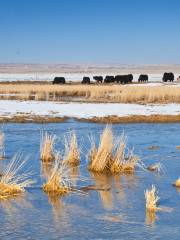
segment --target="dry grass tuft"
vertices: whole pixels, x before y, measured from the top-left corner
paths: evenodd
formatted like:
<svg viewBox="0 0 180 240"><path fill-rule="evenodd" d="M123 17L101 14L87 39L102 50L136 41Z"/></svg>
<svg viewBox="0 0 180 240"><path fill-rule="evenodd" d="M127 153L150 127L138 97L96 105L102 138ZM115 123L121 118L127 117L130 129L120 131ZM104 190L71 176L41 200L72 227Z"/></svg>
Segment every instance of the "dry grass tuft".
<svg viewBox="0 0 180 240"><path fill-rule="evenodd" d="M24 159L24 161L20 160L22 159L20 155L16 155L9 164L6 169L3 173L3 175L0 179L0 199L7 199L13 196L15 196L24 192L25 192L25 187L26 187L30 186L33 182L33 181L29 179L29 178L31 174L30 172L24 173L19 173L19 172L24 166L26 162Z"/></svg>
<svg viewBox="0 0 180 240"><path fill-rule="evenodd" d="M0 159L3 159L5 157L4 144L4 134L0 129Z"/></svg>
<svg viewBox="0 0 180 240"><path fill-rule="evenodd" d="M176 187L180 188L180 179L179 177L173 185Z"/></svg>
<svg viewBox="0 0 180 240"><path fill-rule="evenodd" d="M67 165L68 164L72 166L76 166L79 165L80 161L80 155L78 147L77 138L75 133L73 133L75 132L71 133L69 138L65 138L65 152L64 161Z"/></svg>
<svg viewBox="0 0 180 240"><path fill-rule="evenodd" d="M115 144L114 144L113 139L113 133L111 127L107 126L106 127L101 135L100 140L99 146L100 147L96 148L95 142L93 139L91 142L92 147L89 156L90 160L89 165L89 170L96 172L100 172L109 171L112 173L116 173L125 172L130 173L134 172L136 165L140 165L138 156L134 155L133 150L127 150L126 147L126 138L124 134L121 135L119 139L118 138ZM115 145L115 147L113 150L113 144Z"/></svg>
<svg viewBox="0 0 180 240"><path fill-rule="evenodd" d="M112 129L110 126L106 126L106 127L103 131L100 137L100 142L98 148L96 148L96 146L94 142L92 142L92 145L89 157L90 157L89 168L89 170L96 172L102 172L108 170L109 161L111 160L111 156L113 147L113 136Z"/></svg>
<svg viewBox="0 0 180 240"><path fill-rule="evenodd" d="M113 173L127 172L128 173L134 172L136 166L137 166L139 159L139 157L135 155L134 156L133 150L128 150L127 156L126 153L126 146L127 142L126 138L124 134L123 133L120 137L120 138L118 141L117 148L113 157L110 163L110 171Z"/></svg>
<svg viewBox="0 0 180 240"><path fill-rule="evenodd" d="M112 164L111 168L110 168L112 173L121 173L119 172L126 173L131 173L135 171L135 167L136 167L139 160L139 157L135 155L134 156L133 150L129 150L129 151L128 155L121 159L121 158L115 160Z"/></svg>
<svg viewBox="0 0 180 240"><path fill-rule="evenodd" d="M57 157L51 174L48 178L47 183L46 182L43 186L44 193L45 191L48 195L55 196L62 196L70 192L71 188L71 184L69 176L69 171L68 166L61 161L59 157Z"/></svg>
<svg viewBox="0 0 180 240"><path fill-rule="evenodd" d="M125 159L126 142L126 139L123 133L120 138L118 143L117 144L118 147L117 148L114 156L113 156L111 160L110 167L111 172L116 173L121 171L122 169L122 163L123 159Z"/></svg>
<svg viewBox="0 0 180 240"><path fill-rule="evenodd" d="M146 205L146 209L150 211L154 211L154 212L159 210L161 209L157 207L157 204L160 198L157 195L157 191L155 186L153 184L151 190L148 190L148 188L145 192Z"/></svg>
<svg viewBox="0 0 180 240"><path fill-rule="evenodd" d="M54 147L56 136L54 136L48 135L47 131L45 134L42 134L40 146L40 157L43 162L50 162L54 160L55 159L54 148Z"/></svg>

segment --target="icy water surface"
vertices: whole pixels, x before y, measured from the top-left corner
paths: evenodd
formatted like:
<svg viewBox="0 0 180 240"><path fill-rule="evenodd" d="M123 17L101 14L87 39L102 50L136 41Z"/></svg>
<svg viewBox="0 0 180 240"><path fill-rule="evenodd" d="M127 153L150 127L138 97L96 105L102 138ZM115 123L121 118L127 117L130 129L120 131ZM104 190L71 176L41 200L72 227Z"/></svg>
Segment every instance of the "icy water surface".
<svg viewBox="0 0 180 240"><path fill-rule="evenodd" d="M179 239L180 235L180 193L176 188L172 187L172 183L180 176L180 150L176 149L176 146L180 145L180 138L179 134L180 124L119 124L113 125L113 130L116 136L124 131L128 138L128 144L130 147L134 146L135 153L139 155L146 165L161 161L165 169L165 174L160 176L156 174L138 169L134 175L118 175L114 176L91 174L86 170L87 163L86 156L88 152L90 144L88 137L92 133L98 142L99 135L105 125L101 124L83 123L71 121L65 123L47 124L5 124L3 128L6 138L5 146L7 159L1 160L0 164L4 166L15 153L21 151L25 156L29 155L28 164L34 172L33 178L37 181L34 187L27 189L27 195L7 201L0 201L0 239L99 239ZM56 199L47 197L42 191L40 187L44 183L48 169L42 166L39 159L40 132L44 130L57 135L56 150L63 150L63 136L68 133L71 129L75 130L78 136L78 140L81 147L81 168L73 169L72 173L77 175L82 181L78 180L77 184L79 188L81 187L95 184L101 190L97 191L93 190L85 193L87 194L75 193L70 194L65 197ZM145 206L144 191L146 188L150 188L153 183L159 189L160 205L165 208L164 211L158 212L154 215L150 215L146 214ZM152 146L157 146L153 149L148 149Z"/></svg>

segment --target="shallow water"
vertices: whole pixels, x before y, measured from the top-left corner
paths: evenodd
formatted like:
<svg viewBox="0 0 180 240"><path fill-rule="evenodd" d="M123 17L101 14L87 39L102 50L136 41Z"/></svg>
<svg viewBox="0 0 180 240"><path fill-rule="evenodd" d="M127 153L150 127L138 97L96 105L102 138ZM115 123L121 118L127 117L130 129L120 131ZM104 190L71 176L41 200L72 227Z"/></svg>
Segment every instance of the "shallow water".
<svg viewBox="0 0 180 240"><path fill-rule="evenodd" d="M164 175L159 175L138 169L134 175L123 175L109 176L105 175L89 174L86 167L87 163L86 157L90 144L88 137L91 134L96 137L97 141L100 134L105 125L101 124L83 123L72 121L64 123L42 124L6 124L2 126L6 137L5 143L6 159L0 162L2 166L6 165L15 152L22 152L26 157L28 154L28 165L33 171L33 177L36 181L33 187L27 189L27 195L7 201L0 201L0 239L92 239L179 239L180 193L176 188L172 187L172 183L180 176L180 150L176 149L176 146L180 145L180 139L179 134L180 124L119 124L113 125L113 130L116 136L124 131L128 138L128 144L130 147L134 146L135 153L138 154L146 165L158 162L163 164L165 171ZM84 194L78 192L70 194L63 198L51 199L44 194L40 188L45 179L48 169L42 166L39 159L39 150L40 134L42 130L46 130L50 133L55 133L57 136L56 150L63 151L63 136L68 133L71 129L75 130L78 136L78 141L81 147L81 165L79 169L73 169L73 174L77 174L78 178L77 183L78 187L86 186L95 184L97 187L108 189L105 191L97 191L93 190L89 191ZM145 206L144 191L146 188L150 188L152 184L156 185L158 189L160 198L160 206L164 208L164 211L157 212L155 216L146 214ZM158 146L158 148L150 149L152 146Z"/></svg>

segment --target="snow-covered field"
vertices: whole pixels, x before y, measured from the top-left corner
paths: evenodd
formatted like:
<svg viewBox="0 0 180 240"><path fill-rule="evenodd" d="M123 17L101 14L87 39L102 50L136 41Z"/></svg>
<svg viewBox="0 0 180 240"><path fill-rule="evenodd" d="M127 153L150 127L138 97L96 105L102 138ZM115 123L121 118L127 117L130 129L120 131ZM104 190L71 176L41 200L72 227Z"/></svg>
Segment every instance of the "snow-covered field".
<svg viewBox="0 0 180 240"><path fill-rule="evenodd" d="M64 76L66 79L66 81L77 82L82 81L82 80L84 76L89 76L93 81L93 76L98 75L102 75L104 78L107 74L108 75L107 73L93 73L95 74L89 73L88 72L86 73L44 73L14 73L16 74L10 73L0 73L0 82L5 81L51 81L53 80L55 76ZM148 74L149 78L149 81L153 82L157 82L162 81L162 74ZM138 80L138 78L141 73L137 74L133 74L134 78L134 80L132 81L137 82ZM115 75L119 73L109 73L110 76L111 75ZM177 74L175 74L175 78L176 80L179 75ZM128 74L123 72L120 74Z"/></svg>
<svg viewBox="0 0 180 240"><path fill-rule="evenodd" d="M145 105L133 104L110 104L112 103L105 104L83 103L65 103L33 101L26 101L4 100L0 100L0 116L12 117L16 115L25 114L40 116L63 117L63 116L70 117L84 118L101 117L110 116L114 115L122 117L122 116L141 115L145 115L147 116L156 114L161 115L176 115L180 114L180 104L149 104Z"/></svg>

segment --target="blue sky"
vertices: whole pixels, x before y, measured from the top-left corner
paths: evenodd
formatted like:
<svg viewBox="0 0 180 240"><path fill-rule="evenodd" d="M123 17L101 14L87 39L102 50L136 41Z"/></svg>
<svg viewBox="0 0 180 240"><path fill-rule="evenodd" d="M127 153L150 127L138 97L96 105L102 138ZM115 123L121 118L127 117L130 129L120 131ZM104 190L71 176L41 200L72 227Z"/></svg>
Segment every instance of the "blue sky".
<svg viewBox="0 0 180 240"><path fill-rule="evenodd" d="M107 63L136 64L159 64L180 63L180 0L0 0L0 63L11 63L15 62L24 63Z"/></svg>

